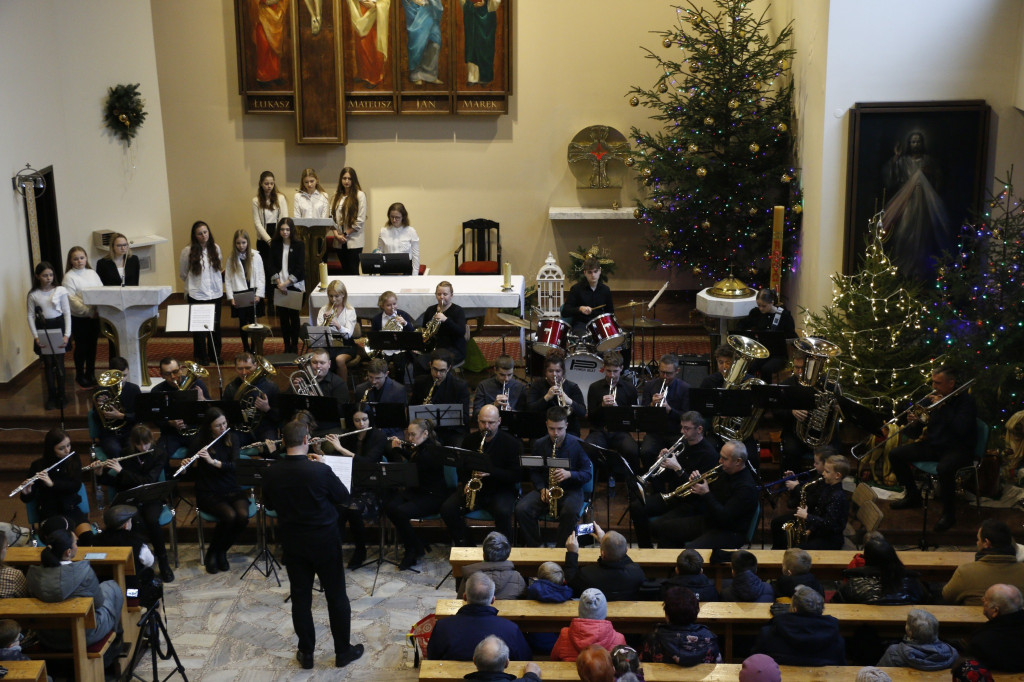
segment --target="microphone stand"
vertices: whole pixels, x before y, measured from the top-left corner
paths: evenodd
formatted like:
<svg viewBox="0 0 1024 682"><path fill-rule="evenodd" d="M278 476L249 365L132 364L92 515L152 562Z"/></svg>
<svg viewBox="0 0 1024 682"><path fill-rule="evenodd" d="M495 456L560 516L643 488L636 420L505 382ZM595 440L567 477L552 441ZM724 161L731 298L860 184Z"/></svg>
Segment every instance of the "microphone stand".
<svg viewBox="0 0 1024 682"><path fill-rule="evenodd" d="M219 392L219 396L222 400L224 391L220 360L214 339L214 335L213 331L209 326L204 324L205 327L210 337L210 342L213 352L215 364L217 368Z"/></svg>
<svg viewBox="0 0 1024 682"><path fill-rule="evenodd" d="M50 350L50 363L43 361L44 373L44 378L48 380L52 379L55 389L55 395L60 413L60 419L61 429L65 428L65 397L63 352L59 361L58 361L48 334L46 333L45 320L40 306L36 306L35 313L35 319L37 331L42 330L40 337L42 339L41 350ZM60 330L63 332L63 325Z"/></svg>

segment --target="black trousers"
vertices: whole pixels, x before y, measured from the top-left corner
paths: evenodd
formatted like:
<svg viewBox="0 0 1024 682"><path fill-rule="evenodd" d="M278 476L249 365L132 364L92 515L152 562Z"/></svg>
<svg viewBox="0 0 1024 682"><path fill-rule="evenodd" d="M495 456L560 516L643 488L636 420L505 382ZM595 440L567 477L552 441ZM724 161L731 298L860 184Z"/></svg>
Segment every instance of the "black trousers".
<svg viewBox="0 0 1024 682"><path fill-rule="evenodd" d="M512 542L512 526L513 512L516 499L514 492L504 491L483 495L478 493L475 503L475 510L485 510L493 516L495 524L495 530L503 534ZM468 539L468 529L463 517L463 507L465 500L465 495L461 489L448 497L442 505L440 513L450 533L453 546L476 546Z"/></svg>
<svg viewBox="0 0 1024 682"><path fill-rule="evenodd" d="M167 554L162 528L159 522L159 518L162 512L163 504L156 502L150 502L142 505L139 511L148 540L153 546L153 552L157 559L162 559L166 560Z"/></svg>
<svg viewBox="0 0 1024 682"><path fill-rule="evenodd" d="M654 525L655 533L658 539L658 548L717 549L742 547L746 542L746 538L739 533L715 528L708 525L702 516L673 516L669 514L659 519Z"/></svg>
<svg viewBox="0 0 1024 682"><path fill-rule="evenodd" d="M299 311L282 307L277 307L276 310L280 321L281 333L286 353L297 353L298 349L300 330Z"/></svg>
<svg viewBox="0 0 1024 682"><path fill-rule="evenodd" d="M350 532L350 540L355 546L357 550L365 550L367 542L365 526L360 510L349 507L339 507L339 525L343 528L347 522Z"/></svg>
<svg viewBox="0 0 1024 682"><path fill-rule="evenodd" d="M330 626L335 648L336 657L346 653L350 645L351 609L345 586L345 577L341 541L336 524L319 532L292 538L284 544L283 561L289 577L293 624L298 640L298 650L311 653L315 650L316 634L312 611L312 593L314 577L318 578L326 599Z"/></svg>
<svg viewBox="0 0 1024 682"><path fill-rule="evenodd" d="M420 553L424 549L424 545L417 536L412 526L411 519L437 514L441 508L444 498L437 495L415 492L402 492L391 498L386 505L386 515L395 527L398 534L404 545L406 552Z"/></svg>
<svg viewBox="0 0 1024 682"><path fill-rule="evenodd" d="M363 252L363 248L350 248L346 243L337 251L342 268L342 275L347 276L358 276L360 273L360 256Z"/></svg>
<svg viewBox="0 0 1024 682"><path fill-rule="evenodd" d="M515 514L523 539L522 546L529 546L536 547L542 544L539 523L540 516L547 514L549 510L549 504L541 501L540 492L535 490L520 498L515 508ZM585 503L581 489L566 491L558 504L558 528L554 547L562 547L571 533L575 531L575 527Z"/></svg>
<svg viewBox="0 0 1024 682"><path fill-rule="evenodd" d="M914 480L912 463L916 461L938 461L937 472L940 486L939 497L943 506L943 513L951 516L955 511L955 474L958 469L969 465L971 461L971 454L947 447L936 447L926 442L915 442L894 449L889 456L893 472L899 481L906 489L909 497L919 496Z"/></svg>
<svg viewBox="0 0 1024 682"><path fill-rule="evenodd" d="M249 518L249 507L248 498L244 492L240 491L226 498L212 503L208 501L201 501L201 510L215 517L217 521L207 554L227 551L236 541L248 524Z"/></svg>
<svg viewBox="0 0 1024 682"><path fill-rule="evenodd" d="M214 328L212 332L212 340L210 331L192 333L193 345L193 354L196 362L203 364L208 364L215 359L220 359L222 343L221 334L221 308L223 297L213 300L200 300L186 295L187 302L191 304L215 304Z"/></svg>
<svg viewBox="0 0 1024 682"><path fill-rule="evenodd" d="M76 371L76 377L80 378L85 377L90 378L94 376L97 349L100 325L98 318L75 316L72 322L72 335L74 342L74 359Z"/></svg>
<svg viewBox="0 0 1024 682"><path fill-rule="evenodd" d="M611 449L621 455L629 464L635 475L639 475L643 473L639 455L639 448L632 434L625 432L614 432L595 429L590 432L584 441L603 448ZM624 473L624 468L621 463L613 461L612 473Z"/></svg>

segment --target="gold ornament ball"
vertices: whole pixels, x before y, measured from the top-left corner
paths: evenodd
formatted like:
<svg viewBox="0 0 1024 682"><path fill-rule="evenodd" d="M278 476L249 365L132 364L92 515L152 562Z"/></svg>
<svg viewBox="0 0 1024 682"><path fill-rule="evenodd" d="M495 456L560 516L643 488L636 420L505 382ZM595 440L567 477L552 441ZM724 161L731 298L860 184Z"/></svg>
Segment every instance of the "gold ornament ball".
<svg viewBox="0 0 1024 682"><path fill-rule="evenodd" d="M641 176L645 178L650 178L652 174L652 171L650 167L644 167L641 171Z"/></svg>
<svg viewBox="0 0 1024 682"><path fill-rule="evenodd" d="M672 241L668 241L667 243L666 241L666 248L670 248L669 249L673 248L674 245Z"/></svg>
<svg viewBox="0 0 1024 682"><path fill-rule="evenodd" d="M756 153L758 152L760 148L758 144L756 143L752 143L749 145L749 149L751 153Z"/></svg>
<svg viewBox="0 0 1024 682"><path fill-rule="evenodd" d="M643 252L643 257L645 261L649 261L653 259L653 255L649 250Z"/></svg>
<svg viewBox="0 0 1024 682"><path fill-rule="evenodd" d="M699 266L694 266L692 269L692 273L693 275L698 277L702 275L702 272Z"/></svg>
<svg viewBox="0 0 1024 682"><path fill-rule="evenodd" d="M710 55L716 56L720 53L717 47L713 46L711 47L710 47L708 51Z"/></svg>
<svg viewBox="0 0 1024 682"><path fill-rule="evenodd" d="M701 70L702 66L700 62L695 61L691 63L690 69L691 73L697 73Z"/></svg>
<svg viewBox="0 0 1024 682"><path fill-rule="evenodd" d="M687 148L688 152L692 154L697 152L699 148L698 149L698 145L694 143L690 143Z"/></svg>
<svg viewBox="0 0 1024 682"><path fill-rule="evenodd" d="M642 215L641 211L639 208L635 208L633 212L633 216L635 220L640 220Z"/></svg>
<svg viewBox="0 0 1024 682"><path fill-rule="evenodd" d="M786 123L779 122L781 123L777 124L776 128L778 132L783 133L787 131L788 127Z"/></svg>
<svg viewBox="0 0 1024 682"><path fill-rule="evenodd" d="M759 210L755 207L751 207L748 212L751 217L756 216Z"/></svg>
<svg viewBox="0 0 1024 682"><path fill-rule="evenodd" d="M655 209L659 210L663 210L664 206L663 202L659 201L658 201L653 204L653 205ZM665 234L667 237L668 232L666 229Z"/></svg>
<svg viewBox="0 0 1024 682"><path fill-rule="evenodd" d="M713 117L706 117L704 120L704 124L708 126L712 126L716 123Z"/></svg>
<svg viewBox="0 0 1024 682"><path fill-rule="evenodd" d="M667 37L663 39L662 43L665 48L671 48L673 44L672 40Z"/></svg>
<svg viewBox="0 0 1024 682"><path fill-rule="evenodd" d="M781 181L784 183L790 183L792 180L792 176L787 173L784 173L781 177Z"/></svg>
<svg viewBox="0 0 1024 682"><path fill-rule="evenodd" d="M640 101L638 97L634 96L630 98L629 102L630 106L635 107L639 105Z"/></svg>
<svg viewBox="0 0 1024 682"><path fill-rule="evenodd" d="M667 228L663 228L661 232L661 236L666 239L670 237L670 232Z"/></svg>
<svg viewBox="0 0 1024 682"><path fill-rule="evenodd" d="M728 103L728 107L735 110L739 108L740 104L739 100L735 99L731 99Z"/></svg>
<svg viewBox="0 0 1024 682"><path fill-rule="evenodd" d="M699 167L696 171L697 176L702 178L706 176L707 174L707 169L704 167Z"/></svg>
<svg viewBox="0 0 1024 682"><path fill-rule="evenodd" d="M691 24L696 27L700 25L702 23L702 19L700 15L699 14L695 14L691 19Z"/></svg>
<svg viewBox="0 0 1024 682"><path fill-rule="evenodd" d="M667 93L668 89L668 87L665 83L661 83L658 88L660 93L663 93L661 94Z"/></svg>
<svg viewBox="0 0 1024 682"><path fill-rule="evenodd" d="M706 220L701 223L701 227L706 230L711 228L711 224L709 221Z"/></svg>
<svg viewBox="0 0 1024 682"><path fill-rule="evenodd" d="M796 214L798 215L802 213L802 205L798 204L797 204L792 207L792 211Z"/></svg>
<svg viewBox="0 0 1024 682"><path fill-rule="evenodd" d="M761 86L761 85L759 81L752 81L751 83L751 87L755 90L759 90Z"/></svg>
<svg viewBox="0 0 1024 682"><path fill-rule="evenodd" d="M778 62L778 67L783 70L784 70L789 67L788 66L788 61L785 59L780 59Z"/></svg>
<svg viewBox="0 0 1024 682"><path fill-rule="evenodd" d="M633 167L635 163L635 159L632 157L627 157L624 162L624 164L628 167Z"/></svg>

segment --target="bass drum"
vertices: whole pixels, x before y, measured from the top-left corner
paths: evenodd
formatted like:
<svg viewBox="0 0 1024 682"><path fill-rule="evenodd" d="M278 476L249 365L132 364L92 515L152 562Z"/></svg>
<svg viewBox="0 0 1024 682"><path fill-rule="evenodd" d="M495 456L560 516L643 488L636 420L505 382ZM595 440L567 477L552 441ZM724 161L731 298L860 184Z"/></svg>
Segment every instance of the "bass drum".
<svg viewBox="0 0 1024 682"><path fill-rule="evenodd" d="M558 349L565 350L570 330L569 324L557 319L547 319L539 321L537 325L536 338L533 345L533 351L545 356L552 351Z"/></svg>
<svg viewBox="0 0 1024 682"><path fill-rule="evenodd" d="M603 362L600 356L592 353L574 353L565 359L565 378L579 385L584 397L588 396L588 390L591 384L605 377L602 371Z"/></svg>
<svg viewBox="0 0 1024 682"><path fill-rule="evenodd" d="M598 351L603 352L616 350L622 347L626 340L626 335L618 324L614 314L606 313L596 317L587 324L587 329L593 340L594 345Z"/></svg>

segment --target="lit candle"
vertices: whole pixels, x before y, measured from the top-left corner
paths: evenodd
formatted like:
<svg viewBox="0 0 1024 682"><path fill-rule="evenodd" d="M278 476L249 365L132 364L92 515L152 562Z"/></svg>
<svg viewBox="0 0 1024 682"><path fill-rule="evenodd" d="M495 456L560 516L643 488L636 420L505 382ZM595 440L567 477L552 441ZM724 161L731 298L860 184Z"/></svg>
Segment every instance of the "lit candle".
<svg viewBox="0 0 1024 682"><path fill-rule="evenodd" d="M328 268L326 263L321 262L319 266L319 270L320 286L322 289L326 290L328 286Z"/></svg>
<svg viewBox="0 0 1024 682"><path fill-rule="evenodd" d="M505 288L511 288L511 266L510 262L505 262L503 265L503 269L504 279L503 284Z"/></svg>

